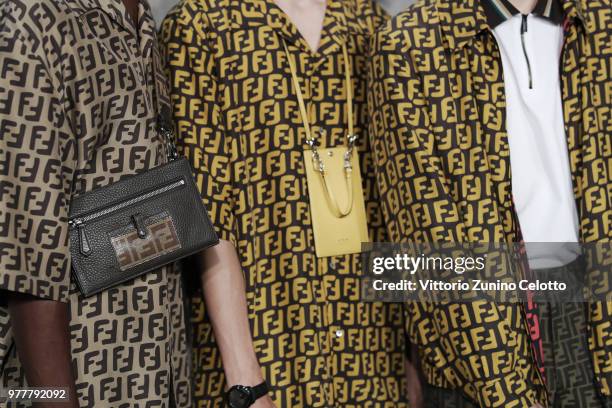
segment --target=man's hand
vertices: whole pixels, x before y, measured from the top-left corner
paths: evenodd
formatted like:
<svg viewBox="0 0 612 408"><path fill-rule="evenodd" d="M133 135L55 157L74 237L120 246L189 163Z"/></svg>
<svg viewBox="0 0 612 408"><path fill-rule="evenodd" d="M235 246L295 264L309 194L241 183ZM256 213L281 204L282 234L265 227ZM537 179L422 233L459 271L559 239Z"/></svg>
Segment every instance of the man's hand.
<svg viewBox="0 0 612 408"><path fill-rule="evenodd" d="M270 396L264 396L256 401L252 406L252 408L276 408Z"/></svg>
<svg viewBox="0 0 612 408"><path fill-rule="evenodd" d="M424 401L423 390L418 365L418 351L417 347L413 345L408 345L410 358L405 360L405 372L407 384L407 393L411 408L424 408Z"/></svg>
<svg viewBox="0 0 612 408"><path fill-rule="evenodd" d="M9 314L20 361L24 369L29 386L46 388L55 387L68 388L70 402L42 402L33 404L37 408L78 408L79 404L76 392L74 376L72 371L70 342L68 305L62 303L9 292L7 296Z"/></svg>

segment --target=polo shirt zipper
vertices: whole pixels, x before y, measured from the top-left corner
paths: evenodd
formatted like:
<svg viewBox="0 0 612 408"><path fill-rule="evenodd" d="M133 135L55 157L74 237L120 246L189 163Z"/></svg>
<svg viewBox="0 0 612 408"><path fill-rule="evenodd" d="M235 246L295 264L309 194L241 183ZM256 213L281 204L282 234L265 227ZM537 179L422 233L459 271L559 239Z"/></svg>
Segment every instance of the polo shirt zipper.
<svg viewBox="0 0 612 408"><path fill-rule="evenodd" d="M526 48L526 44L525 35L528 31L528 15L522 15L521 34L521 40L523 52L526 60L528 70L529 84L529 89L533 89L533 81L531 65L529 57Z"/></svg>

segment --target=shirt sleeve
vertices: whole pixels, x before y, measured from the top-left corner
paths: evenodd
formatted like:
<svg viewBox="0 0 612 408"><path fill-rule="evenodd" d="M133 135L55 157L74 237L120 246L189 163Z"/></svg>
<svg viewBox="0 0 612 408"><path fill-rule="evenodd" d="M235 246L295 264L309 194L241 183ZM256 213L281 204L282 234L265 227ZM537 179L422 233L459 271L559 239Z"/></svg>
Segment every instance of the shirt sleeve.
<svg viewBox="0 0 612 408"><path fill-rule="evenodd" d="M38 38L35 29L22 29L27 19L16 20L20 10L11 10L9 1L0 12L0 289L67 303L70 284L70 260L68 234L68 204L74 167L74 148L61 101L61 93L57 89L57 79L50 73L47 55L42 44L42 34Z"/></svg>
<svg viewBox="0 0 612 408"><path fill-rule="evenodd" d="M232 173L233 138L227 130L222 114L222 109L218 99L219 91L218 73L213 52L208 44L204 17L200 11L191 9L191 2L185 2L167 17L162 26L162 46L170 83L170 91L176 124L178 148L191 161L202 197L220 239L237 244L235 236Z"/></svg>
<svg viewBox="0 0 612 408"><path fill-rule="evenodd" d="M402 30L385 28L374 37L371 48L368 93L370 134L383 210L392 242L469 242L457 203L452 196L450 179L437 152L436 142L420 77L411 60L408 51L399 46L403 41ZM406 324L410 339L422 349L424 358L448 384L461 390L482 407L526 407L546 399L531 357L528 333L520 305L508 305L480 301L463 304L413 302L406 305ZM450 318L458 309L463 317L460 321ZM486 344L484 348L466 346L466 344Z"/></svg>

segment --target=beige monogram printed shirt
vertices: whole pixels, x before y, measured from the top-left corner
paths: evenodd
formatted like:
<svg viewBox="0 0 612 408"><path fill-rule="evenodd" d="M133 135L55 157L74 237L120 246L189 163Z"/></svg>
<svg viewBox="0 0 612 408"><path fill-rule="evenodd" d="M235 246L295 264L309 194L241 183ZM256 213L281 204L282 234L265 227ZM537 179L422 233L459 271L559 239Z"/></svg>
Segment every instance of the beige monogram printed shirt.
<svg viewBox="0 0 612 408"><path fill-rule="evenodd" d="M140 5L139 26L135 26L120 0L0 0L0 289L70 303L72 352L81 407L167 407L172 397L178 407L191 407L191 399L181 279L171 267L162 269L88 299L82 299L71 282L67 216L72 196L115 182L124 177L162 164L165 160L163 143L155 130L157 107L154 80L159 82L161 99L165 99L166 87L162 73L155 70L154 59L158 58L154 22L146 1ZM24 384L24 374L12 339L7 309L0 306L0 384L8 388Z"/></svg>

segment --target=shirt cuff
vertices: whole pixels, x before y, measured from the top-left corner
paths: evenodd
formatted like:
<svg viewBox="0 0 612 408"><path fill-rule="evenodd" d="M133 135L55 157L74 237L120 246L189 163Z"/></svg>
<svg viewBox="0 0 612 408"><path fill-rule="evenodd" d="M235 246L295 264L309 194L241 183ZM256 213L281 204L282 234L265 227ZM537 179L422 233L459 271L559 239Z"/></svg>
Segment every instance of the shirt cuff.
<svg viewBox="0 0 612 408"><path fill-rule="evenodd" d="M41 263L37 263L35 259L31 259L27 261L27 268L33 269L29 271L16 270L15 267L4 261L0 262L0 290L28 295L39 298L49 300L65 303L69 303L70 289L70 264L69 257L64 256L51 260L47 260L47 264Z"/></svg>

